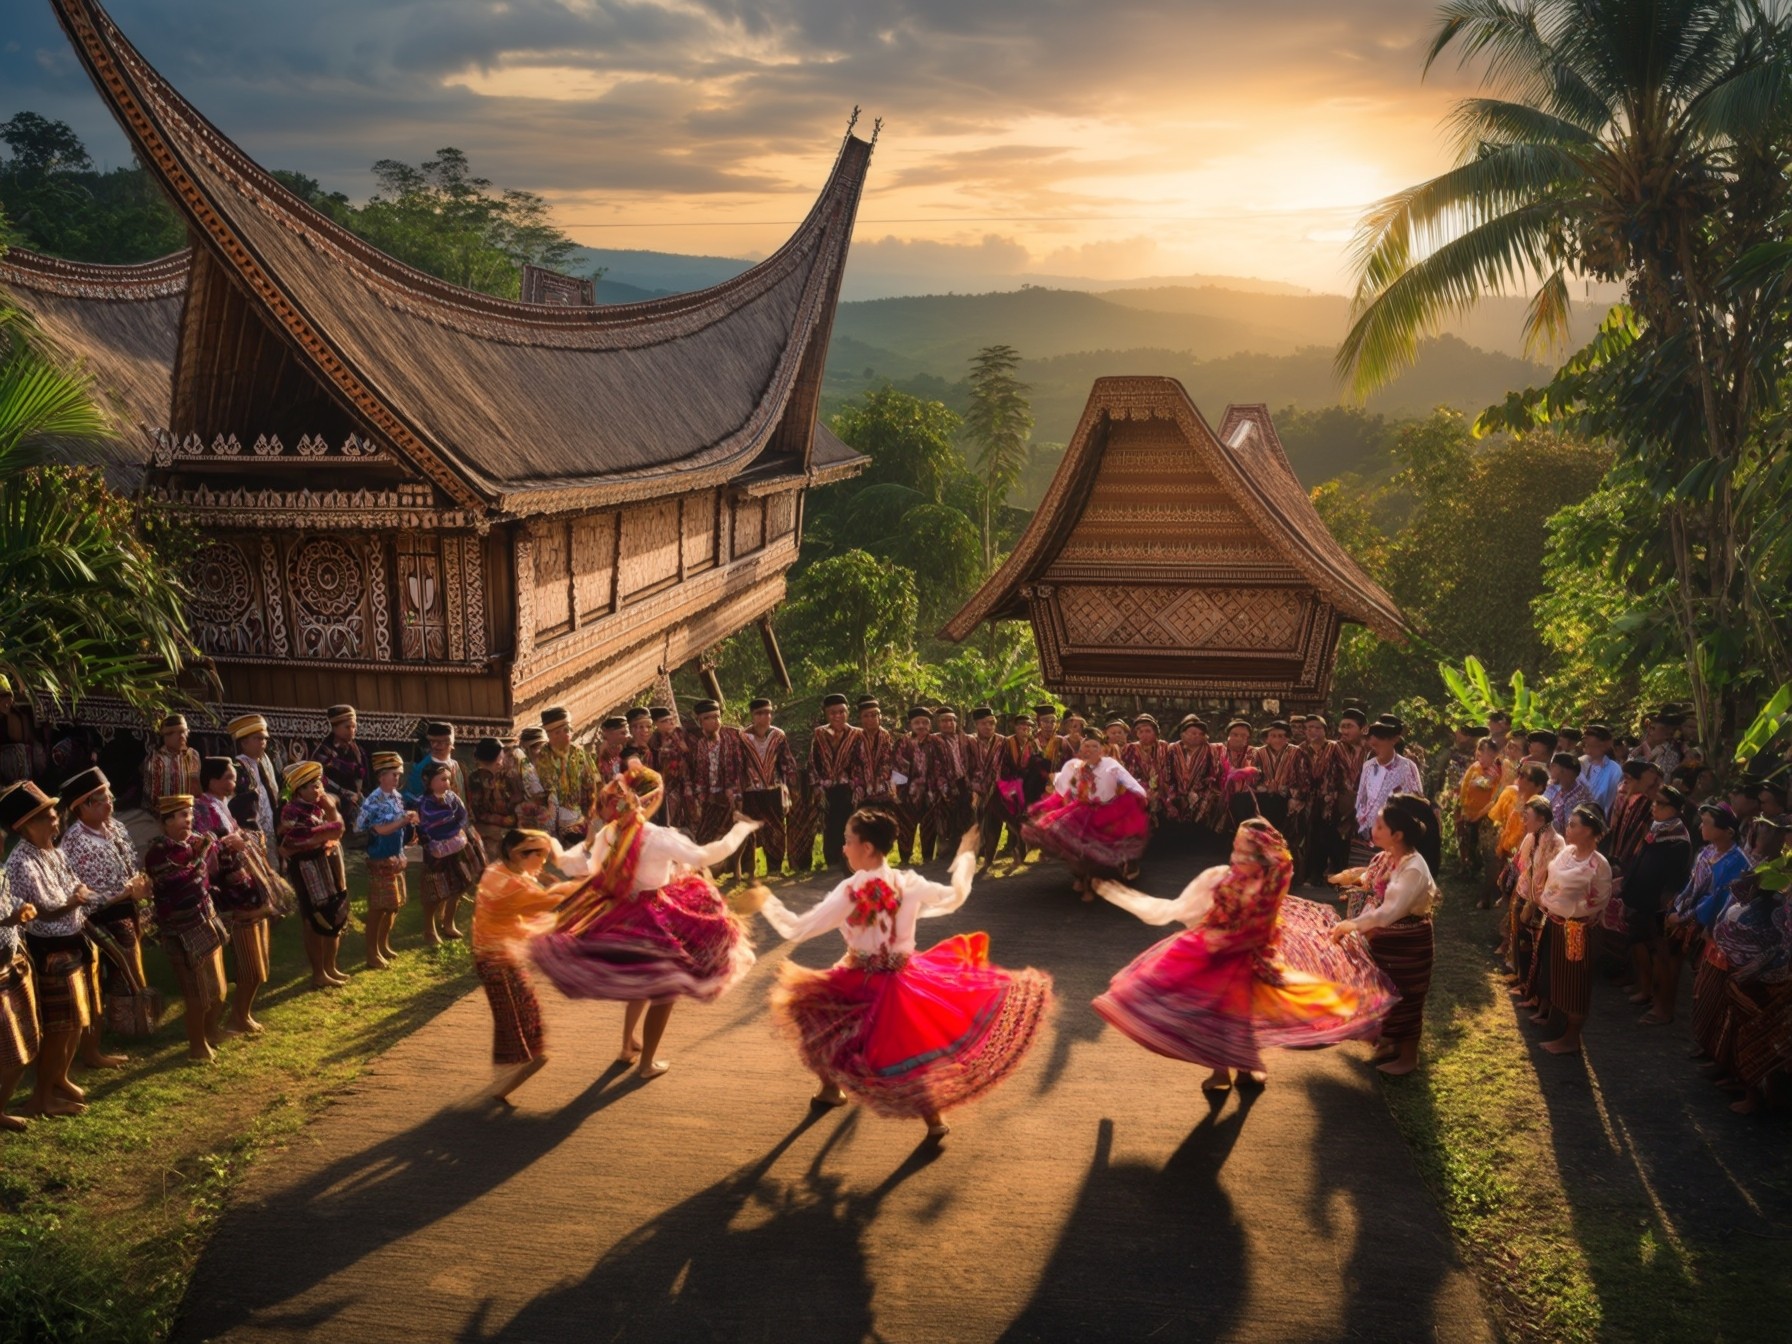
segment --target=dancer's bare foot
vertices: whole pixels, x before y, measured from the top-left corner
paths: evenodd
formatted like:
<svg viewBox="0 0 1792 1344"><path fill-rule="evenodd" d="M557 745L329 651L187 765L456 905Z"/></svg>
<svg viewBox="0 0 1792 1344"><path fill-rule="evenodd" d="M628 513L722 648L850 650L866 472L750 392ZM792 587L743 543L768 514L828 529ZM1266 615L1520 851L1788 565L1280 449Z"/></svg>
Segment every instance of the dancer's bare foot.
<svg viewBox="0 0 1792 1344"><path fill-rule="evenodd" d="M927 1125L927 1139L937 1142L947 1136L950 1132L950 1126L942 1120L937 1120Z"/></svg>
<svg viewBox="0 0 1792 1344"><path fill-rule="evenodd" d="M326 972L326 977L334 986L344 986L350 983L350 978L339 971Z"/></svg>
<svg viewBox="0 0 1792 1344"><path fill-rule="evenodd" d="M215 1052L208 1046L197 1049L189 1048L188 1062L195 1063L209 1064L215 1061Z"/></svg>
<svg viewBox="0 0 1792 1344"><path fill-rule="evenodd" d="M1248 1085L1255 1090L1260 1090L1266 1086L1268 1079L1267 1073L1263 1071L1248 1071L1241 1074L1238 1079L1238 1085L1242 1087Z"/></svg>
<svg viewBox="0 0 1792 1344"><path fill-rule="evenodd" d="M28 1122L24 1117L0 1113L0 1132L25 1132L28 1128Z"/></svg>
<svg viewBox="0 0 1792 1344"><path fill-rule="evenodd" d="M68 1100L64 1098L57 1098L49 1101L40 1108L34 1108L34 1113L43 1117L58 1118L69 1118L84 1114L88 1108L85 1103Z"/></svg>
<svg viewBox="0 0 1792 1344"><path fill-rule="evenodd" d="M1379 1072L1388 1077L1406 1076L1416 1070L1418 1063L1417 1059L1407 1059L1398 1056L1376 1066Z"/></svg>
<svg viewBox="0 0 1792 1344"><path fill-rule="evenodd" d="M825 1107L838 1107L846 1104L848 1100L847 1096L839 1086L834 1084L828 1084L821 1087L814 1095L811 1100L814 1105Z"/></svg>
<svg viewBox="0 0 1792 1344"><path fill-rule="evenodd" d="M1640 1006L1652 1003L1653 995L1646 993L1633 993L1626 996L1630 1003Z"/></svg>
<svg viewBox="0 0 1792 1344"><path fill-rule="evenodd" d="M490 1094L495 1100L506 1101L512 1092L529 1078L546 1066L548 1059L545 1055L539 1055L509 1070L494 1083Z"/></svg>
<svg viewBox="0 0 1792 1344"><path fill-rule="evenodd" d="M1542 1042L1541 1048L1553 1054L1564 1055L1578 1053L1581 1049L1579 1039L1570 1039L1565 1036Z"/></svg>
<svg viewBox="0 0 1792 1344"><path fill-rule="evenodd" d="M257 1036L263 1033L264 1028L258 1021L252 1018L232 1018L226 1023L225 1030L228 1034L252 1036Z"/></svg>
<svg viewBox="0 0 1792 1344"><path fill-rule="evenodd" d="M1382 1045L1376 1047L1369 1056L1369 1063L1377 1065L1398 1056L1399 1050L1397 1046L1388 1046Z"/></svg>
<svg viewBox="0 0 1792 1344"><path fill-rule="evenodd" d="M617 1057L617 1062L632 1065L638 1061L643 1049L642 1043L636 1039L627 1039Z"/></svg>
<svg viewBox="0 0 1792 1344"><path fill-rule="evenodd" d="M451 922L442 932L441 936L446 940L451 941L461 940L463 936L462 932L454 925Z"/></svg>
<svg viewBox="0 0 1792 1344"><path fill-rule="evenodd" d="M74 1102L84 1102L86 1095L84 1089L70 1081L65 1079L54 1085L54 1091Z"/></svg>
<svg viewBox="0 0 1792 1344"><path fill-rule="evenodd" d="M84 1066L91 1069L110 1069L123 1067L130 1062L129 1057L121 1054L104 1053L97 1050L90 1055L82 1057L81 1061Z"/></svg>
<svg viewBox="0 0 1792 1344"><path fill-rule="evenodd" d="M1638 1019L1638 1024L1646 1026L1666 1025L1672 1022L1672 1015L1664 1015L1657 1010L1653 1009Z"/></svg>
<svg viewBox="0 0 1792 1344"><path fill-rule="evenodd" d="M1232 1077L1229 1069L1221 1068L1216 1068L1200 1084L1201 1089L1204 1093L1217 1094L1229 1091L1232 1085Z"/></svg>
<svg viewBox="0 0 1792 1344"><path fill-rule="evenodd" d="M1741 1098L1731 1104L1729 1109L1735 1113L1745 1115L1754 1114L1759 1108L1760 1102L1751 1090Z"/></svg>
<svg viewBox="0 0 1792 1344"><path fill-rule="evenodd" d="M440 934L432 923L426 923L424 933L425 947L438 947L441 943Z"/></svg>
<svg viewBox="0 0 1792 1344"><path fill-rule="evenodd" d="M650 1061L644 1059L635 1071L637 1077L642 1080L650 1080L660 1076L669 1070L670 1066L669 1062L657 1059Z"/></svg>
<svg viewBox="0 0 1792 1344"><path fill-rule="evenodd" d="M1531 1023L1538 1025L1547 1025L1550 1020L1550 1013L1546 1011L1540 1011L1529 1016L1528 1019Z"/></svg>

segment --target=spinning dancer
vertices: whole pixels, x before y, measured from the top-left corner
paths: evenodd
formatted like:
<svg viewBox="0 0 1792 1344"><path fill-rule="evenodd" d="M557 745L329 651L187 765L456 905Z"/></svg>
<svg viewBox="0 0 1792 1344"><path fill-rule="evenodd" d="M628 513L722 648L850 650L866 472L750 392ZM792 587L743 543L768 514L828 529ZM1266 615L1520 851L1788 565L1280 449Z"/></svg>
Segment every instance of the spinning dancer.
<svg viewBox="0 0 1792 1344"><path fill-rule="evenodd" d="M1336 917L1328 908L1288 895L1294 862L1283 836L1265 820L1252 817L1236 829L1230 866L1206 869L1174 900L1153 899L1107 879L1094 884L1104 898L1151 924L1184 923L1187 930L1153 945L1113 978L1107 991L1092 1002L1097 1013L1140 1045L1162 1055L1208 1066L1212 1071L1201 1085L1204 1092L1223 1092L1232 1086L1234 1069L1258 1086L1267 1081L1261 1051L1265 1047L1310 1047L1375 1036L1397 996L1359 939L1335 945L1329 936Z"/></svg>
<svg viewBox="0 0 1792 1344"><path fill-rule="evenodd" d="M661 776L637 762L601 791L600 815L614 808L615 816L592 839L589 852L590 876L561 911L555 930L533 939L528 948L537 965L567 997L619 1000L627 1004L620 1061L635 1064L640 1078L656 1078L670 1066L655 1054L678 996L712 1002L744 976L755 960L738 921L703 868L729 858L759 823L741 819L717 841L700 846L677 831L650 822L665 796ZM559 867L571 874L583 847L570 851Z"/></svg>
<svg viewBox="0 0 1792 1344"><path fill-rule="evenodd" d="M1067 761L1054 780L1052 792L1030 809L1022 831L1024 841L1064 860L1072 870L1074 886L1087 902L1093 900L1092 878L1117 873L1133 877L1149 836L1148 801L1143 786L1116 760L1106 754L1106 744L1100 736L1089 735L1079 744L1077 756Z"/></svg>
<svg viewBox="0 0 1792 1344"><path fill-rule="evenodd" d="M964 835L952 866L949 887L886 864L899 824L889 813L861 808L845 827L844 855L852 874L805 914L795 915L768 893L760 912L784 938L800 942L838 927L847 943L846 957L828 970L812 970L785 963L771 1001L775 1020L795 1041L804 1063L822 1082L814 1103L835 1107L853 1097L884 1117L920 1117L935 1140L949 1132L940 1112L978 1097L1013 1073L1032 1044L1051 1000L1051 978L1039 970L1008 971L989 963L986 933L957 934L916 955L916 920L956 912L968 897L980 838L975 827Z"/></svg>

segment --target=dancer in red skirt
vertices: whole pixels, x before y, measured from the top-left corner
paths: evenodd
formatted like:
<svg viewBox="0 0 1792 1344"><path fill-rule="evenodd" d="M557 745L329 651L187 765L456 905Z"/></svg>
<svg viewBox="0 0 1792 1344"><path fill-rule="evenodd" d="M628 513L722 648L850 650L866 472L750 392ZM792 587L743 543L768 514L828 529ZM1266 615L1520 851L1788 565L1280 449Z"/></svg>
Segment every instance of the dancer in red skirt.
<svg viewBox="0 0 1792 1344"><path fill-rule="evenodd" d="M744 976L755 961L741 925L704 869L729 857L759 823L742 819L717 841L700 846L677 831L651 823L665 795L661 775L635 760L599 794L599 815L616 814L590 841L590 877L561 911L555 929L530 941L529 951L539 969L568 997L619 1000L626 1003L621 1062L636 1063L639 1078L656 1078L670 1066L655 1053L678 997L712 1002ZM570 851L559 865L564 872L582 848Z"/></svg>
<svg viewBox="0 0 1792 1344"><path fill-rule="evenodd" d="M1398 996L1359 938L1335 945L1328 936L1336 913L1319 904L1287 896L1294 865L1283 835L1261 818L1247 819L1236 832L1230 866L1206 869L1176 900L1153 899L1107 879L1094 884L1104 898L1151 924L1184 923L1187 930L1152 946L1114 977L1107 992L1093 1000L1097 1013L1136 1042L1157 1053L1210 1067L1201 1089L1216 1093L1232 1087L1234 1070L1259 1086L1267 1080L1261 1052L1264 1047L1310 1047L1374 1036Z"/></svg>
<svg viewBox="0 0 1792 1344"><path fill-rule="evenodd" d="M817 905L798 917L767 893L760 913L786 938L797 942L839 928L848 946L844 959L825 971L784 964L772 1000L773 1019L795 1040L804 1063L822 1081L815 1103L834 1107L854 1098L884 1117L920 1117L935 1140L949 1132L940 1114L988 1091L1013 1073L1032 1044L1051 1001L1051 977L1038 970L1009 971L989 963L986 933L958 934L917 955L916 921L959 910L969 893L980 836L975 827L963 837L946 886L886 864L899 824L883 810L859 809L846 824L843 854L852 874Z"/></svg>
<svg viewBox="0 0 1792 1344"><path fill-rule="evenodd" d="M1093 879L1099 876L1136 876L1138 858L1143 854L1149 835L1148 800L1144 787L1117 760L1105 754L1105 744L1098 735L1084 737L1076 755L1059 770L1050 793L1030 809L1022 830L1024 841L1064 860L1073 872L1073 884L1087 902L1094 899Z"/></svg>

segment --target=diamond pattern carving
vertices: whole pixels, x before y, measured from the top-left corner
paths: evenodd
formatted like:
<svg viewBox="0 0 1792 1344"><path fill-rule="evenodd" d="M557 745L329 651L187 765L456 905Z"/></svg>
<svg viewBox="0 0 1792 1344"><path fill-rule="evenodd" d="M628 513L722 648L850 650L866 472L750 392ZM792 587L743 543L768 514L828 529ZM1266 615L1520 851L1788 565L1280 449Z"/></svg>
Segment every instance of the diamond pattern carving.
<svg viewBox="0 0 1792 1344"><path fill-rule="evenodd" d="M1218 648L1257 651L1290 651L1295 647L1301 632L1302 603L1300 594L1290 590L1261 590L1063 585L1057 593L1070 646L1140 647L1158 650L1178 649L1197 650Z"/></svg>

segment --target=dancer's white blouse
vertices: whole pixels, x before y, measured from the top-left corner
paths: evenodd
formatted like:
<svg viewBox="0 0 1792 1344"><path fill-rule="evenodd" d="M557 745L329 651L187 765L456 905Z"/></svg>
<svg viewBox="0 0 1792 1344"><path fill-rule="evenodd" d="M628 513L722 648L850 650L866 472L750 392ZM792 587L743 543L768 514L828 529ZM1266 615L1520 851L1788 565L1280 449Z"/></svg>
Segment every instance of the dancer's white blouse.
<svg viewBox="0 0 1792 1344"><path fill-rule="evenodd" d="M1096 802L1101 803L1110 802L1123 789L1144 798L1148 797L1145 788L1119 762L1110 757L1103 756L1091 767L1079 757L1073 757L1059 771L1054 780L1054 789L1059 793L1067 796L1072 792L1078 770L1090 769L1094 771Z"/></svg>
<svg viewBox="0 0 1792 1344"><path fill-rule="evenodd" d="M661 889L684 871L704 868L727 859L757 827L753 822L737 822L722 839L701 846L677 830L648 822L645 829L630 894ZM613 829L605 825L592 839L561 852L554 865L567 877L584 877L597 870L608 856L613 839Z"/></svg>
<svg viewBox="0 0 1792 1344"><path fill-rule="evenodd" d="M1389 877L1381 903L1372 909L1364 909L1354 920L1359 931L1388 926L1408 916L1423 916L1431 911L1437 897L1437 890L1433 876L1424 857L1416 852L1408 852L1395 866Z"/></svg>
<svg viewBox="0 0 1792 1344"><path fill-rule="evenodd" d="M1231 870L1225 865L1218 865L1202 871L1184 889L1178 897L1171 899L1154 898L1111 880L1097 880L1096 888L1103 898L1148 924L1157 925L1181 923L1191 928L1202 922L1212 905L1215 889Z"/></svg>
<svg viewBox="0 0 1792 1344"><path fill-rule="evenodd" d="M838 927L851 952L869 955L879 954L910 955L916 948L915 926L918 919L945 915L960 909L969 895L976 859L974 851L959 854L951 864L949 885L933 882L908 869L893 869L886 864L855 874L835 887L820 903L801 915L794 914L775 897L768 894L761 912L779 934L792 941L803 941ZM901 894L901 903L890 925L878 920L866 926L845 923L854 906L854 890L879 878Z"/></svg>
<svg viewBox="0 0 1792 1344"><path fill-rule="evenodd" d="M1589 919L1599 914L1609 902L1612 891L1612 876L1608 859L1596 849L1584 858L1576 854L1572 846L1564 845L1550 862L1547 879L1538 902L1544 910L1562 919Z"/></svg>

